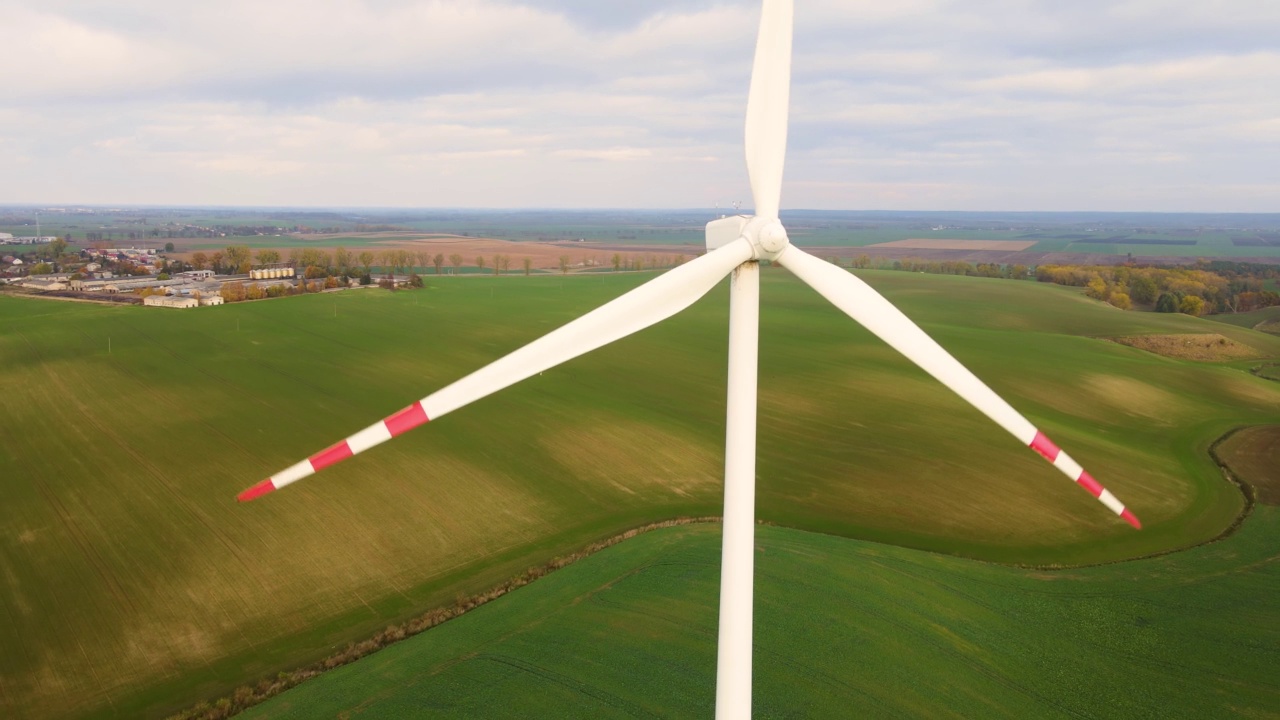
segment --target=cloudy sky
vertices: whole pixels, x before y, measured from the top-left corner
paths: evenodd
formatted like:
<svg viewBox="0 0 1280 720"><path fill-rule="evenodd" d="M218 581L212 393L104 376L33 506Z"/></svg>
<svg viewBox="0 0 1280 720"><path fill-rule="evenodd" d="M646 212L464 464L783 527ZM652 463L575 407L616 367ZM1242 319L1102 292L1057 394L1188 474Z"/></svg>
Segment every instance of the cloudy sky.
<svg viewBox="0 0 1280 720"><path fill-rule="evenodd" d="M749 199L741 148L742 122L759 5L747 0L0 0L0 203L154 204L447 207L704 207ZM834 209L1280 211L1280 0L796 0L795 71L784 207Z"/></svg>

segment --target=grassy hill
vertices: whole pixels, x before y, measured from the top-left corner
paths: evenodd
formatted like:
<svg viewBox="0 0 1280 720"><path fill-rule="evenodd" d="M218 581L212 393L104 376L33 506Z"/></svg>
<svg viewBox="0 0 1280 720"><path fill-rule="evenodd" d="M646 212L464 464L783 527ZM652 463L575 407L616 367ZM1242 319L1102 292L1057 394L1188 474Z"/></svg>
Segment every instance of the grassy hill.
<svg viewBox="0 0 1280 720"><path fill-rule="evenodd" d="M681 317L537 377L265 500L238 507L235 492L644 281L645 275L577 277L441 278L417 292L360 291L180 312L0 298L0 609L0 716L23 718L154 715L327 655L332 647L508 578L528 566L650 520L719 512L727 292L723 286ZM765 272L761 367L759 515L784 525L997 561L1071 564L1129 557L1194 543L1218 534L1236 515L1242 503L1204 453L1209 443L1232 426L1276 421L1280 386L1246 373L1247 364L1200 364L1153 355L1100 338L1147 333L1219 332L1276 357L1280 338L1193 318L1119 312L1062 287L994 280L888 273L865 275L1136 510L1148 529L1135 533L1054 470L779 269Z"/></svg>
<svg viewBox="0 0 1280 720"><path fill-rule="evenodd" d="M1226 314L1210 316L1213 320L1242 327L1246 327L1274 334L1280 334L1280 307L1271 307L1244 313Z"/></svg>

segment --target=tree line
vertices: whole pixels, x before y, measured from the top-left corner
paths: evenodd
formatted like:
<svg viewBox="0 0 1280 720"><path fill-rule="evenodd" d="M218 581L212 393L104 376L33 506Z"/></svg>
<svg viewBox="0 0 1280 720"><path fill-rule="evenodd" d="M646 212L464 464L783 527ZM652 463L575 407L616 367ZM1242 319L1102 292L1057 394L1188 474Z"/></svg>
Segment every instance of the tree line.
<svg viewBox="0 0 1280 720"><path fill-rule="evenodd" d="M1280 277L1280 268L1267 265L1221 261L1203 261L1192 266L1176 267L1124 265L1120 266L1062 265L1041 265L1036 270L1037 281L1084 288L1088 296L1124 309L1139 306L1167 313L1177 312L1193 315L1245 312L1280 305L1280 293L1266 289L1267 282Z"/></svg>
<svg viewBox="0 0 1280 720"><path fill-rule="evenodd" d="M1193 315L1245 312L1280 305L1280 293L1267 289L1268 283L1280 279L1280 267L1265 264L1217 260L1202 260L1190 266L1138 265L1132 262L1121 265L1081 265L1047 264L1032 267L1020 264L976 263L912 259L891 260L884 258L873 259L865 254L851 259L850 267L1024 280L1033 278L1037 281L1084 288L1087 295L1122 309L1138 308L1171 313L1178 312ZM840 265L840 258L828 257L828 261Z"/></svg>

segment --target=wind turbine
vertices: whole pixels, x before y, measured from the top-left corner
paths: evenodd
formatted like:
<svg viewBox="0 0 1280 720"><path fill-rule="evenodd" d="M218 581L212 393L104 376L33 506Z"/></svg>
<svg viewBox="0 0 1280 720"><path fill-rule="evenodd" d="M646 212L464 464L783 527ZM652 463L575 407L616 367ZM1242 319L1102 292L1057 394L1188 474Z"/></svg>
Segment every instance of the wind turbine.
<svg viewBox="0 0 1280 720"><path fill-rule="evenodd" d="M708 253L629 292L330 447L245 490L237 498L246 502L285 486L524 379L652 325L689 307L731 273L724 511L717 675L716 718L749 718L751 702L753 577L759 291L759 260L779 263L855 320L889 344L1047 460L1134 527L1141 528L1136 516L1071 458L876 291L855 276L791 245L778 216L788 120L793 10L793 0L764 0L749 94L745 134L747 168L755 203L755 217L737 215L712 221L705 230Z"/></svg>

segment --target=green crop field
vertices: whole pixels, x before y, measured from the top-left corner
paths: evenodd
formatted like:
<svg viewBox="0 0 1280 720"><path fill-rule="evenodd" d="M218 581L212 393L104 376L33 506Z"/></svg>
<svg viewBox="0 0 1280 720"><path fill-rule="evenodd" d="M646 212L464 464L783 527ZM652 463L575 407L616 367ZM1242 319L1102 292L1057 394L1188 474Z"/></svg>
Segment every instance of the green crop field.
<svg viewBox="0 0 1280 720"><path fill-rule="evenodd" d="M1274 334L1280 334L1280 307L1270 307L1250 312L1229 314L1214 315L1208 317L1216 321L1253 329Z"/></svg>
<svg viewBox="0 0 1280 720"><path fill-rule="evenodd" d="M622 274L584 277L428 278L429 288L410 292L366 290L181 311L0 298L0 609L0 717L140 717L161 714L325 656L337 647L629 527L681 515L716 514L720 503L727 290L722 286L681 316L482 401L282 492L240 507L236 492L652 277ZM1144 333L1218 332L1280 358L1280 338L1200 319L1119 311L1086 299L1076 290L1040 284L888 272L863 274L1134 508L1147 527L1136 533L1038 458L780 270L764 272L758 515L780 525L988 560L1042 564L1108 561L1193 544L1217 535L1235 519L1243 503L1205 453L1210 443L1233 426L1277 422L1280 385L1247 373L1250 363L1203 364L1162 358L1103 338Z"/></svg>
<svg viewBox="0 0 1280 720"><path fill-rule="evenodd" d="M1280 637L1274 594L1280 591L1280 509L1264 506L1230 540L1170 556L1070 571L1028 571L791 529L758 527L754 664L754 716L774 718L1171 718L1274 717L1280 708L1274 656ZM688 526L653 532L613 547L448 623L313 680L244 713L248 719L339 717L388 718L471 718L501 715L566 718L705 717L713 716L720 537L718 526Z"/></svg>

